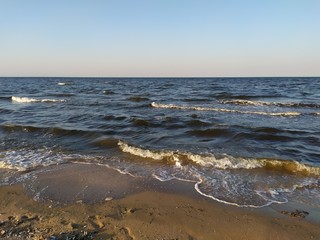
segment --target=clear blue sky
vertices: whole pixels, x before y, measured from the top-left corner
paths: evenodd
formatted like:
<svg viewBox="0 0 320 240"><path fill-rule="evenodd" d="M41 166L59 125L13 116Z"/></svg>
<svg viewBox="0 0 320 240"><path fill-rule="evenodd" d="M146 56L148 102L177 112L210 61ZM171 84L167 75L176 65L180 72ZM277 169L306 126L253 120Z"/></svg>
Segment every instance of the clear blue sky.
<svg viewBox="0 0 320 240"><path fill-rule="evenodd" d="M0 0L0 76L149 76L320 76L320 0L167 0L16 0Z"/></svg>

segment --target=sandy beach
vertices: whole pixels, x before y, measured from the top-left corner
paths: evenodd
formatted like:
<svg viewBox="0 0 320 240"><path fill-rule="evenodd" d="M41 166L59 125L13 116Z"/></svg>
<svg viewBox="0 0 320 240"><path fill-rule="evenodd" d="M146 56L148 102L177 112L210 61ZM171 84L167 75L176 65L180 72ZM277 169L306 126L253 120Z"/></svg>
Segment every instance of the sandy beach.
<svg viewBox="0 0 320 240"><path fill-rule="evenodd" d="M256 209L248 208L240 208L221 204L197 194L192 184L171 181L167 182L162 182L155 180L135 178L122 174L115 170L102 166L82 164L65 164L60 166L48 167L46 171L41 171L22 184L0 187L0 239L7 239L274 239L319 239L320 232L319 223L308 219L313 213L293 210L280 211L285 207Z"/></svg>
<svg viewBox="0 0 320 240"><path fill-rule="evenodd" d="M320 240L320 30L320 1L217 1L174 1L170 0L146 1L61 1L13 1L7 0L0 3L1 34L0 43L0 240Z"/></svg>

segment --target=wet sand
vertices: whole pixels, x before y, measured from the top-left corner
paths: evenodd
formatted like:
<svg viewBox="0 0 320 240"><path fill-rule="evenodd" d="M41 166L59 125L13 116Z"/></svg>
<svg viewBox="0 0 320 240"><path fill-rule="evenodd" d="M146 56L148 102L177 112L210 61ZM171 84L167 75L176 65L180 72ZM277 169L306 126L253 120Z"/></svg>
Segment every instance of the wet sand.
<svg viewBox="0 0 320 240"><path fill-rule="evenodd" d="M199 195L194 189L193 184L173 181L165 182L150 179L134 178L128 175L121 174L115 170L101 166L81 164L66 164L58 166L49 167L44 171L38 173L22 184L0 187L0 239L165 239L270 239L274 240L293 239L319 239L320 233L320 224L309 220L309 213L302 212L305 209L288 209L283 207L258 209L245 209L221 204Z"/></svg>

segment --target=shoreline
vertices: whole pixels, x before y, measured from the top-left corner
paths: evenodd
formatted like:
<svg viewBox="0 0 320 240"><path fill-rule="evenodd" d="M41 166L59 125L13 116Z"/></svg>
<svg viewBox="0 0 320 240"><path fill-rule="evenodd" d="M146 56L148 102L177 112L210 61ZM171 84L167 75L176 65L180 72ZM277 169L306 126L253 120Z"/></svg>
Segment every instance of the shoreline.
<svg viewBox="0 0 320 240"><path fill-rule="evenodd" d="M0 239L48 239L53 236L57 239L65 239L73 237L77 239L291 239L316 239L320 234L319 222L313 221L312 214L302 214L306 209L300 209L300 215L294 210L295 205L290 206L280 205L258 209L236 207L216 202L197 193L192 183L173 181L163 182L153 179L134 178L104 166L81 164L64 164L48 167L25 182L8 186L0 186Z"/></svg>

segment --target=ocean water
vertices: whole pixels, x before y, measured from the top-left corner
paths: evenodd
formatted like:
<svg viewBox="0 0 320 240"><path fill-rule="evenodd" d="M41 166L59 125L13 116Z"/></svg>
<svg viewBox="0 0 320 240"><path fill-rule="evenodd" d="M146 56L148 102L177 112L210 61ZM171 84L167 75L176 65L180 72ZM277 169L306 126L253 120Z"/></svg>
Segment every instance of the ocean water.
<svg viewBox="0 0 320 240"><path fill-rule="evenodd" d="M106 165L136 177L156 178L160 181L169 181L173 179L192 182L199 193L209 198L228 204L244 207L258 207L294 201L320 208L320 78L119 78L0 78L0 185L21 181L35 171L40 171L49 165L61 164L71 162Z"/></svg>

